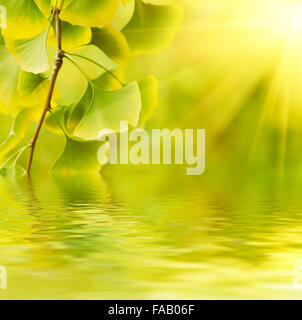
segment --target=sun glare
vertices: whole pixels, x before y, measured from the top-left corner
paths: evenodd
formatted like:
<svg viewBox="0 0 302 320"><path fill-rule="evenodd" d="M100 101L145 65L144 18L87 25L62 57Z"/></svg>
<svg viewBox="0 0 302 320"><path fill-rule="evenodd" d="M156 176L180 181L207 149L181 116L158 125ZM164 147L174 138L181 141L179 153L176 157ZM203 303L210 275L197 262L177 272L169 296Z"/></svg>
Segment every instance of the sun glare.
<svg viewBox="0 0 302 320"><path fill-rule="evenodd" d="M301 30L302 28L302 5L298 5L294 6L293 10L292 27L296 30Z"/></svg>
<svg viewBox="0 0 302 320"><path fill-rule="evenodd" d="M198 117L207 124L213 134L213 140L219 138L230 125L242 107L246 104L256 87L265 80L265 96L259 122L259 129L255 128L256 135L255 144L261 140L261 133L265 128L273 126L280 131L280 158L281 166L285 156L287 141L287 134L289 129L300 130L302 121L302 1L286 0L213 0L212 5L193 2L194 14L196 18L190 28L196 29L194 40L194 53L190 52L192 58L196 53L196 62L199 66L202 74L206 75L206 84L202 98L196 108L190 112L184 121L192 121Z"/></svg>

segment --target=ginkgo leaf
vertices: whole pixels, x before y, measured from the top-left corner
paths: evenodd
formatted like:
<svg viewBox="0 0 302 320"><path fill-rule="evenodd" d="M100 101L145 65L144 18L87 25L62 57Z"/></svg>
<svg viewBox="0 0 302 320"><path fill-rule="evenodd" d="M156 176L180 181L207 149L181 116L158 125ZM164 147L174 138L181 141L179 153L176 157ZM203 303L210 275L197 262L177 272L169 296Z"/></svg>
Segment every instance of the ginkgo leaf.
<svg viewBox="0 0 302 320"><path fill-rule="evenodd" d="M111 22L110 24L115 28L120 31L128 24L132 17L134 12L135 6L135 0L130 0L126 1L122 1L119 6L117 10L114 18Z"/></svg>
<svg viewBox="0 0 302 320"><path fill-rule="evenodd" d="M73 132L76 128L83 117L86 109L85 105L83 105L83 108L77 107L77 112L81 114L75 114L68 120L70 112L74 106L60 106L53 109L51 111L48 115L45 121L45 126L48 130L52 132L60 135L65 134L69 136L69 137L73 137ZM93 82L99 89L108 91L117 90L122 87L121 81L125 80L124 79L124 70L120 68L111 71L111 73L107 72ZM84 101L86 99L80 99ZM80 111L83 110L83 113ZM88 98L92 98L91 96Z"/></svg>
<svg viewBox="0 0 302 320"><path fill-rule="evenodd" d="M76 103L70 108L71 110L69 114L68 119L66 123L67 125L68 131L74 133L74 132L77 128L90 108L93 102L95 93L95 89L94 85L93 87L89 84L87 89L84 95L80 101Z"/></svg>
<svg viewBox="0 0 302 320"><path fill-rule="evenodd" d="M28 120L26 111L22 111L24 112L19 113L15 119L12 126L11 130L8 136L5 140L1 145L0 150L0 158L4 155L11 151L17 145L24 140L26 127L28 123L29 122L25 120Z"/></svg>
<svg viewBox="0 0 302 320"><path fill-rule="evenodd" d="M139 81L138 80L138 84L140 89L142 102L142 106L138 127L143 128L145 127L147 121L150 119L154 112L158 104L158 80L153 76L149 76Z"/></svg>
<svg viewBox="0 0 302 320"><path fill-rule="evenodd" d="M124 81L125 73L123 68L119 68L117 69L111 70L111 73L107 72L99 77L99 78L93 81L94 84L99 88L103 90L107 90L107 91L120 89L123 85L122 84Z"/></svg>
<svg viewBox="0 0 302 320"><path fill-rule="evenodd" d="M42 33L46 29L48 25L48 21L39 9L34 0L0 0L0 5L5 6L7 13L7 28L3 30L3 34L5 38L12 39L23 39L30 38Z"/></svg>
<svg viewBox="0 0 302 320"><path fill-rule="evenodd" d="M18 164L18 161L21 156L22 156L23 152L25 152L26 148L22 149L21 149L19 153L11 164L6 168L4 168L0 169L0 175L6 178L6 179L10 179L12 181L16 181L16 179L19 179L26 175L26 170Z"/></svg>
<svg viewBox="0 0 302 320"><path fill-rule="evenodd" d="M36 74L45 72L49 70L49 64L46 44L48 33L48 29L36 37L27 39L15 40L7 40L8 47L10 51L15 57L17 61L20 65L22 70Z"/></svg>
<svg viewBox="0 0 302 320"><path fill-rule="evenodd" d="M156 53L166 48L172 40L183 19L183 10L181 6L175 5L156 5L144 2L143 0L135 0L135 9L134 14L130 22L123 30L129 44L132 55L141 54Z"/></svg>
<svg viewBox="0 0 302 320"><path fill-rule="evenodd" d="M19 76L20 69L14 58L7 48L3 46L0 46L0 98L6 105L11 105L16 97L17 93L17 88Z"/></svg>
<svg viewBox="0 0 302 320"><path fill-rule="evenodd" d="M6 154L0 158L0 175L5 176L5 177L15 179L24 175L26 171L18 164L19 160L24 152L29 148L29 144L26 144L22 142L21 142L13 148Z"/></svg>
<svg viewBox="0 0 302 320"><path fill-rule="evenodd" d="M65 135L71 137L69 138L73 138L72 132L70 132L67 126L68 117L70 112L72 108L71 106L60 106L50 110L45 120L44 124L45 128L54 133L60 135Z"/></svg>
<svg viewBox="0 0 302 320"><path fill-rule="evenodd" d="M104 51L104 53L114 61L120 65L125 66L127 62L129 55L130 50L127 41L122 33L112 27L112 26L108 25L102 28L93 28L92 34L92 38L91 43L95 45Z"/></svg>
<svg viewBox="0 0 302 320"><path fill-rule="evenodd" d="M18 91L21 96L31 95L36 89L38 87L45 81L45 78L40 74L35 74L27 72L22 71L20 74L18 86Z"/></svg>
<svg viewBox="0 0 302 320"><path fill-rule="evenodd" d="M95 173L99 171L101 166L97 158L97 154L101 144L99 141L77 141L66 137L66 144L64 150L62 154L57 161L52 169L52 172L63 175L67 175L75 173L83 172L88 173Z"/></svg>
<svg viewBox="0 0 302 320"><path fill-rule="evenodd" d="M115 14L117 8L119 4L120 0L65 0L63 8L61 15L62 20L66 21L74 25L90 26L97 27L102 27L108 23L112 20Z"/></svg>
<svg viewBox="0 0 302 320"><path fill-rule="evenodd" d="M88 84L87 80L83 74L69 61L65 60L60 73L59 74L57 80L56 85L61 94L58 98L55 99L55 103L58 105L70 105L81 98L85 92Z"/></svg>
<svg viewBox="0 0 302 320"><path fill-rule="evenodd" d="M103 129L110 129L116 132L120 132L120 121L127 121L132 126L137 126L141 109L141 97L138 84L134 82L118 90L112 91L105 91L100 89L93 85L89 85L88 89L81 101L74 106L72 111L69 116L68 127L72 129L75 136L85 140L95 140L99 138L99 132Z"/></svg>
<svg viewBox="0 0 302 320"><path fill-rule="evenodd" d="M30 107L35 106L44 102L48 93L49 87L49 83L48 79L41 74L35 74L22 71L20 73L17 91L19 96L19 106Z"/></svg>
<svg viewBox="0 0 302 320"><path fill-rule="evenodd" d="M57 80L57 85L62 95L55 101L59 105L69 105L82 97L86 90L88 82L84 75L75 67L73 63L68 60L65 60ZM103 53L105 52L93 45L89 45L74 50L70 53L84 57L72 56L72 58L77 65L83 70L88 78L92 80L99 78L102 75L106 73L105 69L101 68L91 61L94 61L108 70L116 69L118 65Z"/></svg>
<svg viewBox="0 0 302 320"><path fill-rule="evenodd" d="M92 34L91 32L91 28L87 27L78 26L74 26L68 23L69 22L63 22L62 20L61 24L62 34L61 32L62 45L62 49L66 51L68 51L74 48L82 46L90 43ZM48 40L49 44L56 48L56 37L54 33Z"/></svg>
<svg viewBox="0 0 302 320"><path fill-rule="evenodd" d="M115 69L119 67L119 65L106 55L104 52L94 45L90 45L81 47L72 51L73 59L78 66L85 71L85 74L92 80L96 79L106 72L106 70L111 70ZM98 67L95 63L99 64ZM99 67L102 66L103 68Z"/></svg>
<svg viewBox="0 0 302 320"><path fill-rule="evenodd" d="M12 55L6 47L0 46L0 99L5 104L12 109L12 107L34 107L41 103L46 97L48 91L49 83L47 79L41 75L29 73L21 71L19 66ZM57 90L54 91L57 97Z"/></svg>
<svg viewBox="0 0 302 320"><path fill-rule="evenodd" d="M10 132L8 136L5 140L0 147L0 170L6 169L12 165L23 150L28 144L25 140L29 122L31 118L31 110L24 110L19 113L16 117L14 121Z"/></svg>
<svg viewBox="0 0 302 320"><path fill-rule="evenodd" d="M46 17L49 17L51 14L51 9L55 4L55 0L34 0L36 4L42 12L43 12Z"/></svg>

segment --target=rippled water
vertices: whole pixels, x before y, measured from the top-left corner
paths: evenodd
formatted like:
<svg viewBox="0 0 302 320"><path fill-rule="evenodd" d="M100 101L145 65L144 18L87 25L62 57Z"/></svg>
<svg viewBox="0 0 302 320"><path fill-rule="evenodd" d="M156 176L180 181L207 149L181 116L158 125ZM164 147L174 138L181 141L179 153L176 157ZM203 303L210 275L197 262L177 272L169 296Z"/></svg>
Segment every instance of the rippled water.
<svg viewBox="0 0 302 320"><path fill-rule="evenodd" d="M71 178L46 177L29 181L14 182L0 179L0 264L6 266L8 273L8 289L0 291L0 298L43 299L179 299L248 298L302 298L302 291L293 289L294 268L302 265L302 203L301 194L296 187L279 187L270 177L260 177L255 183L251 179L217 178L207 174L201 177L188 177L172 170L159 172L152 169L136 170L116 168L104 172L102 177L79 176Z"/></svg>

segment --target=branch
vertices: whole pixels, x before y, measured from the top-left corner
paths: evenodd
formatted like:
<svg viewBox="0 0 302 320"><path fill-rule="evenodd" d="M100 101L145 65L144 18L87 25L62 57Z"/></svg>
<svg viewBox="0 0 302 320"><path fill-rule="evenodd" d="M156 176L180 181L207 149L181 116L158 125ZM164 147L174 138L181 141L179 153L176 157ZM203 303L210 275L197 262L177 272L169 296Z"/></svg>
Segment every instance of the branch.
<svg viewBox="0 0 302 320"><path fill-rule="evenodd" d="M31 146L28 164L27 169L27 175L30 176L31 168L35 149L38 138L48 111L51 109L51 103L55 87L56 82L58 75L63 63L63 53L62 49L61 30L60 11L57 7L55 10L56 30L56 36L57 48L56 57L54 62L53 71L52 75L50 79L50 86L45 105L33 138L31 142Z"/></svg>

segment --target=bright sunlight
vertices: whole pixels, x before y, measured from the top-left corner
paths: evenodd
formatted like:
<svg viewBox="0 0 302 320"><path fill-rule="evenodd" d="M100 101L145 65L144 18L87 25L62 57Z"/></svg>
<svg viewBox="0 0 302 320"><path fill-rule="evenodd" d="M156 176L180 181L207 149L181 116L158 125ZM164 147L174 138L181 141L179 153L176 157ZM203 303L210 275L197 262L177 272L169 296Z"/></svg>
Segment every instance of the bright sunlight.
<svg viewBox="0 0 302 320"><path fill-rule="evenodd" d="M189 123L196 118L202 118L211 130L211 136L215 141L224 133L258 84L265 81L266 86L265 97L255 134L254 142L251 148L253 153L265 127L270 126L276 127L280 133L279 148L280 166L282 170L286 146L288 128L299 128L302 120L302 65L301 61L302 53L302 1L276 0L248 0L244 1L232 0L221 0L207 3L196 1L191 1L191 7L195 17L184 32L192 33L194 29L196 38L194 52L189 55L196 57L196 62L202 73L211 74L211 79L207 78L207 82L201 102L186 117L185 122Z"/></svg>

